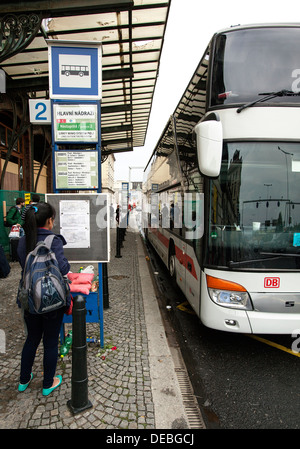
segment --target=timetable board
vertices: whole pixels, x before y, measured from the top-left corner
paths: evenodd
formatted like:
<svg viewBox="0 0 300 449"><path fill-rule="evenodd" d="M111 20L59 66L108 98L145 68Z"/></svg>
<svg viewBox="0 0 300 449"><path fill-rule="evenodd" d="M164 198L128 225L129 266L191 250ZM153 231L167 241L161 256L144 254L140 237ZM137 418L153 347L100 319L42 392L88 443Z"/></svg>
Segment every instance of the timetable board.
<svg viewBox="0 0 300 449"><path fill-rule="evenodd" d="M108 194L104 193L78 193L74 194L65 193L63 194L46 194L46 201L54 207L56 213L53 230L54 233L63 235L67 243L64 247L64 253L69 262L80 262L102 263L109 262L110 256L110 233L109 225L110 221L109 217Z"/></svg>

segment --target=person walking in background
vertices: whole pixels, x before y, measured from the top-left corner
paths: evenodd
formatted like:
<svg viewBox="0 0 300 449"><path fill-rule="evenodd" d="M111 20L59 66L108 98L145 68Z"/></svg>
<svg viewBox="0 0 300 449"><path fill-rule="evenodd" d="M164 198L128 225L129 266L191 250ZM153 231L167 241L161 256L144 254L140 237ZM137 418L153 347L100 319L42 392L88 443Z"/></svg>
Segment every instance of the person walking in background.
<svg viewBox="0 0 300 449"><path fill-rule="evenodd" d="M32 370L36 351L43 337L44 355L43 363L44 367L43 392L44 397L48 395L61 384L62 380L61 376L55 376L58 352L58 339L64 313L66 308L62 308L42 314L32 314L28 311L24 310L24 320L27 327L27 337L22 351L21 364L20 381L18 391L22 392L26 390L33 377ZM19 261L23 272L27 255L30 252L35 248L37 242L43 240L49 235L53 234L52 230L55 217L55 209L48 203L40 202L27 209L24 226L25 232L25 236L20 239L18 250ZM52 244L51 249L55 254L60 270L63 276L67 274L70 269L70 265L68 261L65 257L63 247L67 243L62 235L55 235ZM67 297L67 302L66 307L69 307L71 299ZM21 307L21 303L17 300L18 306Z"/></svg>
<svg viewBox="0 0 300 449"><path fill-rule="evenodd" d="M119 205L117 205L116 212L116 218L115 216L117 224L119 225L120 213L120 209Z"/></svg>

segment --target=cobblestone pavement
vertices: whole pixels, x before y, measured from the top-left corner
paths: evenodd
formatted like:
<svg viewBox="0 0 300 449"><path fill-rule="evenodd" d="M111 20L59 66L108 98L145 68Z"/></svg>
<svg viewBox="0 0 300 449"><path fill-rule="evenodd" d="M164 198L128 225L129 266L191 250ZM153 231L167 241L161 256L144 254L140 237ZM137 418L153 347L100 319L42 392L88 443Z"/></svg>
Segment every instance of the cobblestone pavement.
<svg viewBox="0 0 300 449"><path fill-rule="evenodd" d="M24 341L24 333L20 311L15 303L17 288L20 276L20 268L18 262L11 263L11 272L8 278L0 280L0 336L5 336L5 352L0 354L0 429L16 429L20 428L41 429L156 429L153 397L151 382L147 333L138 264L137 241L140 237L138 233L127 232L121 258L115 258L114 233L112 239L111 260L108 266L109 298L109 308L104 310L104 349L95 343L88 343L88 395L93 407L73 416L67 404L71 397L71 381L72 361L71 352L62 359L58 360L57 373L63 376L63 384L48 397L42 397L42 366L43 348L40 344L33 369L34 378L24 393L17 393L20 365L20 356ZM99 339L100 332L99 323L87 323L87 337L95 337ZM79 265L72 264L71 271L78 271ZM72 324L66 324L66 330L71 328Z"/></svg>

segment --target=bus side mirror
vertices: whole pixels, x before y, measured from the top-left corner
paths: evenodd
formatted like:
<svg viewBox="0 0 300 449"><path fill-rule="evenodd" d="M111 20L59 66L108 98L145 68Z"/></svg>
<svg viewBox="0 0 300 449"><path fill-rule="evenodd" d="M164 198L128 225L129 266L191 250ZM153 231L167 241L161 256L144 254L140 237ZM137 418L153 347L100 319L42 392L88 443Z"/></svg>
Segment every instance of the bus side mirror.
<svg viewBox="0 0 300 449"><path fill-rule="evenodd" d="M204 119L204 121L199 122L194 129L196 136L197 153L199 170L203 175L211 177L217 177L220 173L222 153L223 143L222 123L217 120Z"/></svg>

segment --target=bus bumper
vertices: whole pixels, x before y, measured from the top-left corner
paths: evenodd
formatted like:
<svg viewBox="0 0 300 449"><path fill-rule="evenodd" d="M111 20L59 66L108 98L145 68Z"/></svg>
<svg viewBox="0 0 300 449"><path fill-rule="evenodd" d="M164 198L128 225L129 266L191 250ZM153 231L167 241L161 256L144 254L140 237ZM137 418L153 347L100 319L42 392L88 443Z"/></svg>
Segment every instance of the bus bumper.
<svg viewBox="0 0 300 449"><path fill-rule="evenodd" d="M257 334L287 334L291 335L296 331L300 329L300 314L293 314L271 313L262 312L248 311L247 313L250 323L251 323L252 333Z"/></svg>
<svg viewBox="0 0 300 449"><path fill-rule="evenodd" d="M201 313L200 311L201 322L206 326L210 328L222 331L240 333L252 333L252 329L246 311L226 308L218 305L214 303L210 298L206 298L206 300L201 302Z"/></svg>
<svg viewBox="0 0 300 449"><path fill-rule="evenodd" d="M300 304L299 291L289 291L289 287L293 285L295 274L291 273L277 274L281 279L282 289L269 289L263 288L264 282L264 276L259 273L233 273L209 270L202 274L200 313L200 319L207 327L223 331L240 333L255 334L282 334L291 335L299 332L295 332L300 329ZM209 294L206 282L206 274L230 281L231 281L234 274L234 281L244 286L250 295L253 309L239 308L241 309L218 304L212 300ZM261 289L259 293L254 291L259 287Z"/></svg>
<svg viewBox="0 0 300 449"><path fill-rule="evenodd" d="M298 330L300 331L300 314L272 313L253 311L246 311L226 308L215 304L210 298L206 298L206 301L203 301L201 305L201 320L204 325L210 328L222 331L239 333L260 334L285 334L292 335Z"/></svg>

